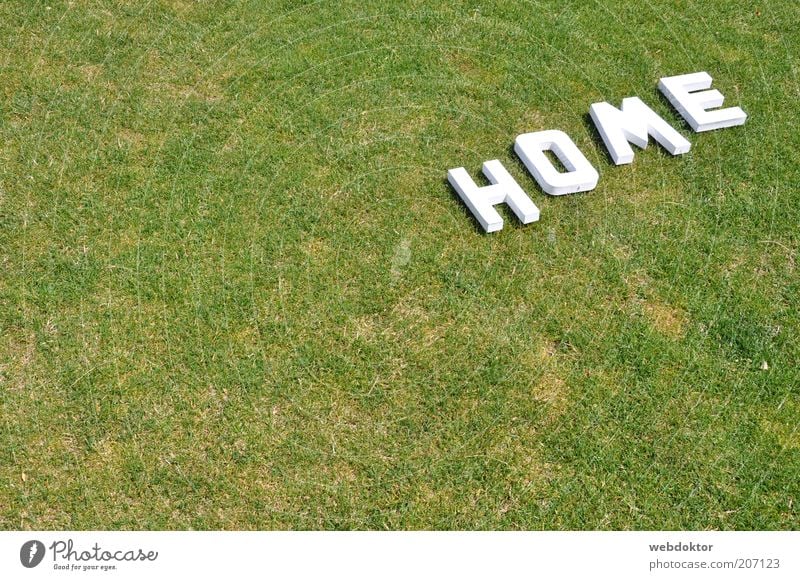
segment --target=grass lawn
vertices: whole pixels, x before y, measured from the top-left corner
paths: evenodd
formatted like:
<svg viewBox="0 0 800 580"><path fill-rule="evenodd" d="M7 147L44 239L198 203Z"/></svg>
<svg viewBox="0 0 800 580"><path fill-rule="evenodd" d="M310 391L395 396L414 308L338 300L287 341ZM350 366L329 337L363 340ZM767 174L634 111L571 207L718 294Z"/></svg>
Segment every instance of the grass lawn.
<svg viewBox="0 0 800 580"><path fill-rule="evenodd" d="M274 529L320 528L613 529L797 529L800 525L800 276L797 269L800 213L800 4L793 2L456 1L356 2L120 0L11 0L0 3L0 521L2 529ZM589 104L637 95L692 141L691 152L674 158L653 142L627 166L613 166L588 116ZM548 128L566 131L601 174L595 191L557 198L543 195L512 151L515 135ZM499 158L541 209L541 221L524 226L504 207L505 229L486 236L446 181L446 170L463 165L477 181L483 161ZM656 89L659 77L708 70L729 106L739 105L750 115L744 126L695 135Z"/></svg>

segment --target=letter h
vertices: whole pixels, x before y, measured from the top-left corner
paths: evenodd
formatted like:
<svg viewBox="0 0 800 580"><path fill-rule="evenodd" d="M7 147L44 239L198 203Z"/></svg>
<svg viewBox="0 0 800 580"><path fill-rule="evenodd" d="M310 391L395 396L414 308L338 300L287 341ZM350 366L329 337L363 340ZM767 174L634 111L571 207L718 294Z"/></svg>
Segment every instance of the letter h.
<svg viewBox="0 0 800 580"><path fill-rule="evenodd" d="M447 176L449 182L487 233L498 231L503 228L503 219L493 206L502 203L507 203L516 216L525 224L538 221L540 214L539 210L501 163L498 159L483 163L482 171L492 185L480 187L474 181L463 167L448 170Z"/></svg>

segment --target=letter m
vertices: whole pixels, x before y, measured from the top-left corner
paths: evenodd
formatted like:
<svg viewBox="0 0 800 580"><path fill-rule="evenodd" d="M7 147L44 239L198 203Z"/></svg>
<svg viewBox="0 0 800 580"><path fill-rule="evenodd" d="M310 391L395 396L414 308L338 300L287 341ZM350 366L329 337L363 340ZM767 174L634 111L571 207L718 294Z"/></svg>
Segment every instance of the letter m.
<svg viewBox="0 0 800 580"><path fill-rule="evenodd" d="M595 103L590 106L590 115L607 148L616 166L633 162L634 152L630 145L631 142L643 149L647 147L649 135L674 156L688 152L691 146L688 140L679 133L662 118L637 97L630 97L623 100L620 110L605 102Z"/></svg>

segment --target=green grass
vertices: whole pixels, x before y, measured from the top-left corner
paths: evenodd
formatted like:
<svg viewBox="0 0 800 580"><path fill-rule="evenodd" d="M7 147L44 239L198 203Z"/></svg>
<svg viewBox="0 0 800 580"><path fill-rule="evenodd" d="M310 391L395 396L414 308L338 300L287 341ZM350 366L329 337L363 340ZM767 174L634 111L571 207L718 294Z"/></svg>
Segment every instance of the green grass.
<svg viewBox="0 0 800 580"><path fill-rule="evenodd" d="M422 2L350 2L15 0L0 4L0 528L146 528L792 529L800 527L800 278L796 269L800 212L800 81L798 75L800 5L792 2ZM612 166L587 117L590 103L638 95L691 139L692 151L672 158L654 142L625 167ZM602 175L596 191L557 199L543 195L510 150L517 133L557 128L568 132ZM500 158L542 211L542 221L524 227L506 210L505 230L485 236L446 182L446 169L463 165L477 179L482 161ZM658 77L708 70L723 94L750 115L745 126L694 135L656 90Z"/></svg>

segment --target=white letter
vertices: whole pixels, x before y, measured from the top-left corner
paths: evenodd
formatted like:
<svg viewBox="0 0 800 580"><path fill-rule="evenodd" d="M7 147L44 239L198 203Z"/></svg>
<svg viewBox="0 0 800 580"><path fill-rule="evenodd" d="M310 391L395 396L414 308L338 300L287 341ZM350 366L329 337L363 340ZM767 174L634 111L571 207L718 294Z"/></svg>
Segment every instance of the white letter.
<svg viewBox="0 0 800 580"><path fill-rule="evenodd" d="M515 151L539 185L547 193L553 195L562 195L592 190L596 187L599 177L598 173L566 133L556 130L550 130L519 135L515 141ZM562 173L555 168L544 152L549 150L554 153L568 171Z"/></svg>
<svg viewBox="0 0 800 580"><path fill-rule="evenodd" d="M673 155L685 154L691 147L690 142L679 133L637 97L623 98L621 110L605 102L595 103L590 106L590 115L616 165L627 164L633 161L634 153L629 143L633 143L644 150L647 146L649 134L653 136L663 147Z"/></svg>
<svg viewBox="0 0 800 580"><path fill-rule="evenodd" d="M739 107L735 107L710 111L706 109L717 108L723 105L724 97L718 90L708 90L712 83L712 78L706 71L689 74L662 78L659 83L659 89L691 127L695 132L699 132L745 124L747 114Z"/></svg>
<svg viewBox="0 0 800 580"><path fill-rule="evenodd" d="M500 230L503 226L503 220L493 206L503 202L507 203L521 222L525 224L539 220L539 210L503 166L499 160L491 160L483 164L482 171L493 185L478 187L463 167L448 170L447 176L450 183L487 233Z"/></svg>

